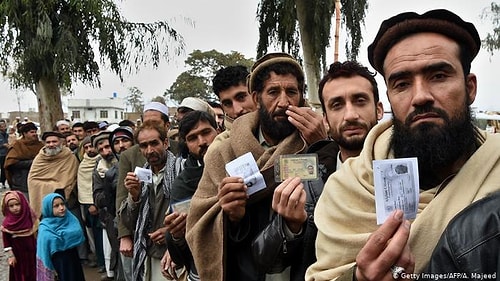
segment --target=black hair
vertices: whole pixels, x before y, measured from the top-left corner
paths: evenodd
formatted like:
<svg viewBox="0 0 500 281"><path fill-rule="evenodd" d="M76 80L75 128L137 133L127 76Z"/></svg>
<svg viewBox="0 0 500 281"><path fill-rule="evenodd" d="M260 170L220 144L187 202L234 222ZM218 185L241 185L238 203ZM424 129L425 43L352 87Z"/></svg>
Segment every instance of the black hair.
<svg viewBox="0 0 500 281"><path fill-rule="evenodd" d="M214 93L219 97L220 92L230 88L230 87L242 85L246 86L246 81L249 74L247 67L240 65L235 65L233 66L229 66L218 70L215 75L212 81L212 88Z"/></svg>
<svg viewBox="0 0 500 281"><path fill-rule="evenodd" d="M340 77L348 77L360 76L366 79L371 83L373 92L375 105L379 102L379 94L378 87L377 83L375 79L376 73L371 71L366 67L355 61L347 61L343 62L335 62L331 64L327 72L321 80L319 84L318 90L318 94L322 109L324 113L326 110L322 93L325 85L327 82Z"/></svg>

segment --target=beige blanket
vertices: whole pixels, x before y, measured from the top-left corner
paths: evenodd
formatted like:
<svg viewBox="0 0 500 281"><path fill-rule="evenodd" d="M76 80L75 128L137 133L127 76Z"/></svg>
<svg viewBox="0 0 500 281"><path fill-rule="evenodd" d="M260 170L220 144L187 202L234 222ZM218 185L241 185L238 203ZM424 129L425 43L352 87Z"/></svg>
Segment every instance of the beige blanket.
<svg viewBox="0 0 500 281"><path fill-rule="evenodd" d="M298 133L294 133L272 148L264 150L255 136L259 126L257 111L240 117L234 121L231 131L230 138L224 140L206 154L205 159L205 168L197 190L192 199L187 224L187 232L186 237L191 250L201 280L223 280L225 259L224 253L231 249L226 249L224 241L226 239L224 217L221 207L218 203L217 195L219 183L227 176L224 167L226 163L248 152L252 153L261 171L273 165L276 157L282 154L292 154L304 151L306 147L305 142Z"/></svg>
<svg viewBox="0 0 500 281"><path fill-rule="evenodd" d="M375 127L370 133L360 156L346 161L340 170L330 176L326 184L315 211L315 219L318 229L316 245L317 262L309 267L306 274L306 280L330 280L335 279L354 264L356 255L365 243L369 235L378 228L376 224L375 203L373 181L372 160L394 158L392 152L388 149L392 127L390 122L385 122ZM420 193L419 211L417 217L412 223L410 237L410 247L416 259L415 272L420 272L426 264L441 234L451 218L469 204L483 197L489 192L500 189L500 135L485 135L486 141L465 164L460 171L438 195L434 197L437 187Z"/></svg>
<svg viewBox="0 0 500 281"><path fill-rule="evenodd" d="M44 196L55 191L57 189L63 189L66 199L68 199L71 192L75 186L78 166L78 161L72 152L66 147L64 147L61 152L54 156L49 156L45 154L44 149L40 150L39 154L34 158L28 177L28 189L29 193L30 203L38 218L41 214L41 203Z"/></svg>

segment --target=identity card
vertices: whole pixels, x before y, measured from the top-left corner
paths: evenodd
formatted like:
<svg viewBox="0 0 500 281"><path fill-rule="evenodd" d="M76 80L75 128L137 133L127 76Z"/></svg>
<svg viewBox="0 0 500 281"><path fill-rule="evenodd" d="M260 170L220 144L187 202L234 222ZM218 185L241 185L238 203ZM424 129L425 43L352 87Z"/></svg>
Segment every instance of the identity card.
<svg viewBox="0 0 500 281"><path fill-rule="evenodd" d="M417 214L419 199L419 188L418 165L417 158L402 158L398 159L374 160L373 164L374 182L377 220L377 224L381 225L394 210L399 209L403 211L405 219L415 219Z"/></svg>
<svg viewBox="0 0 500 281"><path fill-rule="evenodd" d="M239 177L243 177L244 181L248 188L247 193L251 195L267 187L263 176L260 172L258 168L257 164L251 153L247 151L247 153L241 156L226 164L225 168L227 172L230 176Z"/></svg>
<svg viewBox="0 0 500 281"><path fill-rule="evenodd" d="M282 155L276 159L275 164L275 182L281 182L292 177L299 177L303 180L316 180L319 178L318 167L318 158L317 154L292 154Z"/></svg>

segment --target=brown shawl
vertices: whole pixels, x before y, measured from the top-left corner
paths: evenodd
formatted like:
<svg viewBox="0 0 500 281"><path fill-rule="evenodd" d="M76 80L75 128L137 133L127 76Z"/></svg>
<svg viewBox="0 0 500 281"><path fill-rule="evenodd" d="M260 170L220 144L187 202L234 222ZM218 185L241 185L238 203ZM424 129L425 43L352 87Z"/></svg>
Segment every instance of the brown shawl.
<svg viewBox="0 0 500 281"><path fill-rule="evenodd" d="M334 280L354 265L356 256L372 232L379 228L376 223L375 201L372 164L372 160L394 158L393 153L389 148L390 137L392 133L392 122L386 122L378 125L371 130L366 140L360 156L346 161L338 171L331 175L326 183L322 194L315 209L315 221L318 231L316 242L316 249L317 261L310 266L306 273L306 280ZM486 140L468 160L457 174L439 194L435 195L439 187L421 191L420 195L417 218L412 222L409 242L411 251L415 257L415 272L419 273L427 263L436 244L448 222L461 210L473 202L482 198L492 191L500 189L500 135L483 135Z"/></svg>
<svg viewBox="0 0 500 281"><path fill-rule="evenodd" d="M4 166L7 180L10 186L12 184L12 176L10 172L10 167L20 161L25 160L30 160L34 159L44 145L39 140L33 141L28 141L23 138L16 141L13 145L9 147Z"/></svg>
<svg viewBox="0 0 500 281"><path fill-rule="evenodd" d="M303 152L306 148L306 144L297 131L289 136L277 145L266 150L261 146L255 135L259 127L258 112L253 112L240 117L234 121L231 131L230 138L224 140L216 147L208 151L205 157L205 168L197 189L192 199L187 224L187 231L186 238L190 247L201 280L224 280L226 249L224 244L226 231L226 226L223 217L223 213L217 197L219 184L227 175L224 168L226 163L248 152L252 153L261 171L273 166L276 157L283 154L293 154Z"/></svg>
<svg viewBox="0 0 500 281"><path fill-rule="evenodd" d="M77 177L78 162L75 156L67 147L63 147L61 152L54 156L47 156L43 148L35 158L32 164L28 178L28 188L30 201L30 205L39 217L41 214L41 204L43 197L50 193L55 192L56 189L63 189L66 199L68 199L71 192L75 186Z"/></svg>

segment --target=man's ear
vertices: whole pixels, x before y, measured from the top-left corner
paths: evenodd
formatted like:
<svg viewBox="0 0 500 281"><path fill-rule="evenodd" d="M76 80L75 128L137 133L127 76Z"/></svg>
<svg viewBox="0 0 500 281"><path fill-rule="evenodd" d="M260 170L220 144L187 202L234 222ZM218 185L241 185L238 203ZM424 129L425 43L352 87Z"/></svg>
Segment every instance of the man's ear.
<svg viewBox="0 0 500 281"><path fill-rule="evenodd" d="M258 91L254 91L250 94L252 95L252 99L258 110L259 107L260 109L260 98L257 92Z"/></svg>
<svg viewBox="0 0 500 281"><path fill-rule="evenodd" d="M475 74L471 73L467 75L466 79L466 83L467 93L469 100L469 105L470 105L474 102L477 92L477 78Z"/></svg>
<svg viewBox="0 0 500 281"><path fill-rule="evenodd" d="M164 141L164 145L168 150L169 146L169 138L167 137Z"/></svg>

